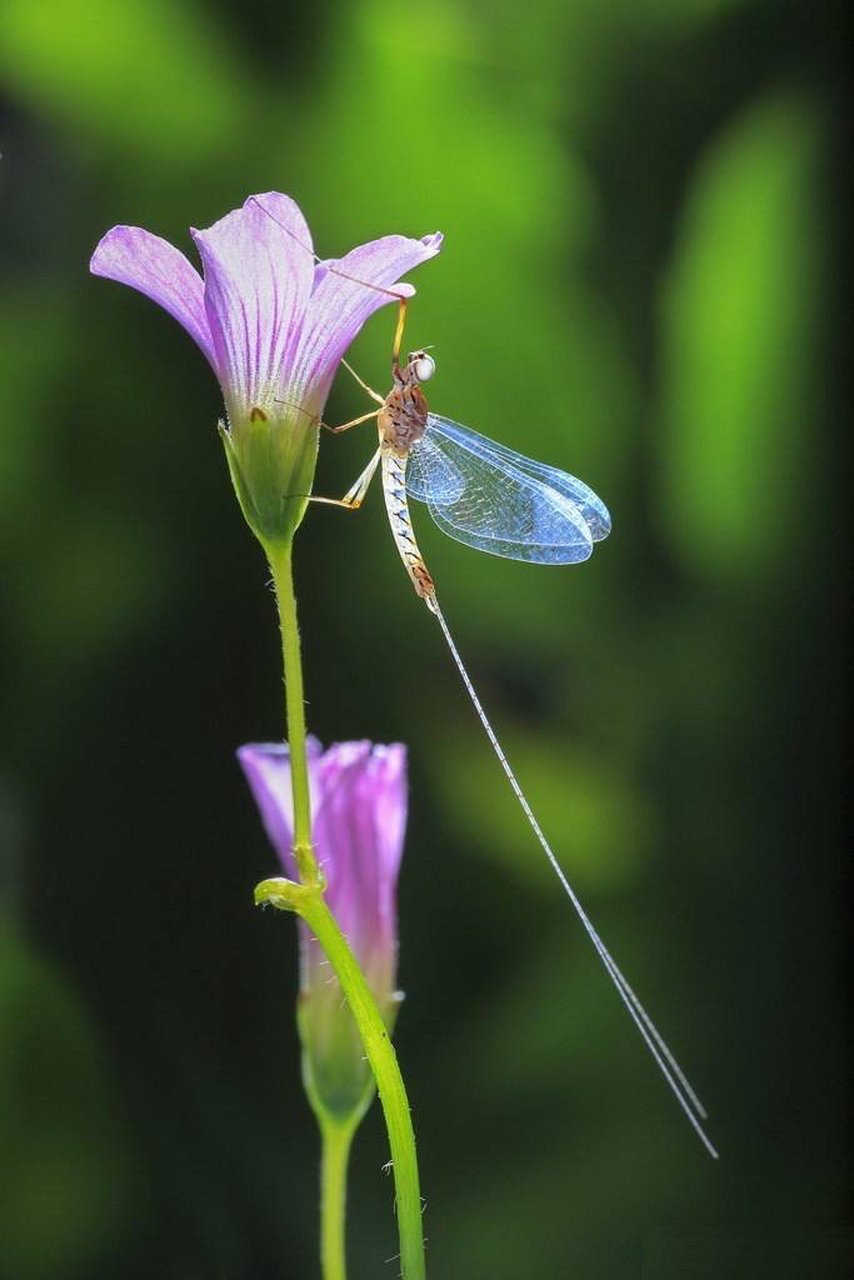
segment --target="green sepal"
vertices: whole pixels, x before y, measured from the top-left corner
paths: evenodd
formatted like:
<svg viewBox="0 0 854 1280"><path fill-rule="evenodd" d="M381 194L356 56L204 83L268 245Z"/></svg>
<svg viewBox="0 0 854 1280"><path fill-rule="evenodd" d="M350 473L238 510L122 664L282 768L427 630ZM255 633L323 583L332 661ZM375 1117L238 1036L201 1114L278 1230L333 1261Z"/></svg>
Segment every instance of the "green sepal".
<svg viewBox="0 0 854 1280"><path fill-rule="evenodd" d="M269 417L259 409L253 409L250 416L229 425L221 421L218 425L234 490L247 523L257 538L267 547L290 542L305 514L313 484L319 443L319 424L305 415L300 415L298 421Z"/></svg>
<svg viewBox="0 0 854 1280"><path fill-rule="evenodd" d="M375 1095L375 1085L356 1023L336 981L330 980L329 989L302 991L297 1000L297 1022L302 1048L302 1072L304 1087L315 1114L342 1122L346 1121L359 1122L368 1109ZM402 996L395 993L388 1009L381 1010L390 1036Z"/></svg>

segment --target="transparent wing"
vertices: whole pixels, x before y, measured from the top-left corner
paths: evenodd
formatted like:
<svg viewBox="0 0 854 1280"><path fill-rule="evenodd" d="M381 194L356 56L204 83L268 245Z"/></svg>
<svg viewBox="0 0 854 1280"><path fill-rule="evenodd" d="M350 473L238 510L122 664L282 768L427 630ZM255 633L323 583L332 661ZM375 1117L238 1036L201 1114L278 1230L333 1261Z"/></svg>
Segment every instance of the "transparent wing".
<svg viewBox="0 0 854 1280"><path fill-rule="evenodd" d="M508 465L517 471L555 490L577 507L589 529L593 541L603 540L611 532L611 519L606 506L586 484L560 469L537 462L453 421L431 414L428 419L430 438L436 441L447 439L499 466Z"/></svg>
<svg viewBox="0 0 854 1280"><path fill-rule="evenodd" d="M439 447L434 445L429 432L410 450L406 473L406 486L408 494L418 500L426 503L431 501L440 505L454 502L463 496L467 482L465 476L454 463L451 457Z"/></svg>
<svg viewBox="0 0 854 1280"><path fill-rule="evenodd" d="M424 437L410 451L407 473L407 489L411 497L426 502L434 521L445 533L463 543L498 556L532 562L558 564L579 562L589 557L595 537L604 537L611 525L606 509L588 488L564 473L544 466L511 451L462 426L431 414Z"/></svg>

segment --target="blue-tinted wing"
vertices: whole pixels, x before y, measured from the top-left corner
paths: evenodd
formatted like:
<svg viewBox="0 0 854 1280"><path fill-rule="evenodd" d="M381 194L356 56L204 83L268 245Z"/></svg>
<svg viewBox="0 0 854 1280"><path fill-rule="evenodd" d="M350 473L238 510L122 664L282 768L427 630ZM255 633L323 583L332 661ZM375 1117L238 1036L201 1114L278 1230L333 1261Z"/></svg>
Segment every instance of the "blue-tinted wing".
<svg viewBox="0 0 854 1280"><path fill-rule="evenodd" d="M446 439L460 443L462 447L477 454L487 460L493 460L497 466L508 465L515 470L552 488L577 506L590 531L593 541L603 540L611 532L611 518L605 505L589 487L577 478L557 468L537 462L453 421L431 414L428 419L430 429L428 434L433 440Z"/></svg>
<svg viewBox="0 0 854 1280"><path fill-rule="evenodd" d="M461 497L466 487L466 479L450 457L438 446L433 446L429 430L410 451L406 472L406 488L409 495L424 503L432 501L441 504L452 502Z"/></svg>
<svg viewBox="0 0 854 1280"><path fill-rule="evenodd" d="M574 563L590 557L594 539L606 536L611 524L605 507L585 485L555 468L546 467L511 451L458 424L431 414L424 437L410 450L406 487L411 496L426 503L436 524L451 537L466 544L503 557L541 563Z"/></svg>

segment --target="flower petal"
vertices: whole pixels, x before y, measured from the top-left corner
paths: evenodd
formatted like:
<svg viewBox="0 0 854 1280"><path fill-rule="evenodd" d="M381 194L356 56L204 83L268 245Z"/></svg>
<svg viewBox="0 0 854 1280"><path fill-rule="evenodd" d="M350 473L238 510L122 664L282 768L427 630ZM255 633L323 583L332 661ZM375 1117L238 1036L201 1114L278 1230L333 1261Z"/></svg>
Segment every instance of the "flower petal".
<svg viewBox="0 0 854 1280"><path fill-rule="evenodd" d="M319 264L299 348L294 360L291 386L302 392L316 384L324 400L341 359L368 318L380 307L395 301L395 294L411 297L415 291L413 286L400 282L400 277L440 252L443 237L440 232L419 239L391 235L362 245L341 258Z"/></svg>
<svg viewBox="0 0 854 1280"><path fill-rule="evenodd" d="M288 745L280 743L244 744L236 753L260 812L265 830L277 853L287 875L296 878L297 871L292 852L293 838L293 807L290 758ZM311 736L307 743L310 773L313 781L317 760L323 752L318 741Z"/></svg>
<svg viewBox="0 0 854 1280"><path fill-rule="evenodd" d="M397 743L386 746L375 746L372 759L373 784L376 792L376 799L374 812L377 832L377 844L382 874L394 884L398 874L402 857L407 818L408 801L407 790L407 753L404 744Z"/></svg>
<svg viewBox="0 0 854 1280"><path fill-rule="evenodd" d="M360 794L360 784L370 760L371 743L364 740L332 744L319 761L316 775L318 800L313 813L313 842L327 882L326 898L329 906L357 954L361 959L360 936L363 930L372 933L376 912L377 881L371 797Z"/></svg>
<svg viewBox="0 0 854 1280"><path fill-rule="evenodd" d="M401 744L375 745L366 740L333 744L324 752L316 739L309 737L308 744L312 807L312 841L327 883L325 898L377 994L386 1000L393 989L397 950L396 890L403 845L407 809L406 750ZM293 828L290 757L286 744L249 744L240 748L237 754L261 814L262 821L288 876L297 876L292 853ZM304 976L310 984L323 957L318 944L303 930ZM322 982L326 984L328 975L323 971Z"/></svg>
<svg viewBox="0 0 854 1280"><path fill-rule="evenodd" d="M232 212L206 230L191 232L202 256L205 279L205 305L213 340L218 374L231 412L249 412L255 405L275 411L275 402L280 393L281 372L297 339L311 291L314 274L311 235L297 205L286 196L274 192L249 197L241 209Z"/></svg>
<svg viewBox="0 0 854 1280"><path fill-rule="evenodd" d="M387 747L363 741L333 744L317 763L315 776L319 801L314 814L313 839L327 879L327 901L361 964L375 984L391 985L396 949L396 890L406 822L405 748L399 744Z"/></svg>
<svg viewBox="0 0 854 1280"><path fill-rule="evenodd" d="M157 302L179 322L196 342L216 370L214 349L203 300L203 283L200 275L183 254L167 241L139 227L115 226L103 237L91 258L90 271L94 274L126 284Z"/></svg>
<svg viewBox="0 0 854 1280"><path fill-rule="evenodd" d="M387 746L375 746L363 787L370 788L373 797L370 809L373 827L372 838L378 888L375 909L375 939L372 944L374 962L386 966L391 959L391 967L387 975L389 984L393 986L396 955L397 925L397 882L403 851L408 805L406 761L406 748L401 743Z"/></svg>

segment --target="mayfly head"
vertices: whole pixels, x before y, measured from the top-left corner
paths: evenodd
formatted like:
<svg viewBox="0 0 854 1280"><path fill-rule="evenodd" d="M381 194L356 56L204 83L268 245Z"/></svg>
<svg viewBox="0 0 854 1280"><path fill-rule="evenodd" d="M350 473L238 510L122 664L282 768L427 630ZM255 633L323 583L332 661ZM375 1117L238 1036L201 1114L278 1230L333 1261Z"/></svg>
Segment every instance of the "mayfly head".
<svg viewBox="0 0 854 1280"><path fill-rule="evenodd" d="M436 366L435 360L424 349L408 354L407 366L410 377L419 384L428 380L433 376Z"/></svg>

